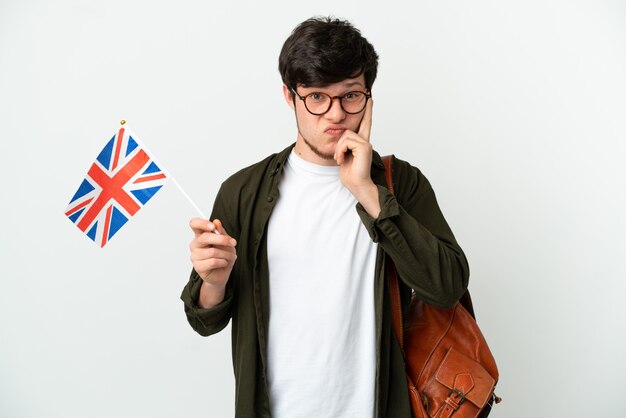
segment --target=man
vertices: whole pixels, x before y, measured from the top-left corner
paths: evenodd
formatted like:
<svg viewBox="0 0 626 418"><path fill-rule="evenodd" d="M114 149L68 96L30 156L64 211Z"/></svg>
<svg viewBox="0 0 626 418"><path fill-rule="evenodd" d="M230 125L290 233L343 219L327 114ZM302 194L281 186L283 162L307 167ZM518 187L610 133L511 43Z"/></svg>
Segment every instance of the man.
<svg viewBox="0 0 626 418"><path fill-rule="evenodd" d="M401 279L405 305L412 291L424 301L442 307L451 306L465 291L469 274L467 262L438 207L432 187L418 169L394 157L394 195L387 191L382 160L369 143L373 108L372 87L377 71L378 57L372 45L349 22L328 18L313 18L298 25L286 41L278 58L285 100L295 113L297 133L296 144L236 173L222 184L214 205L211 220L192 219L190 225L195 235L190 247L193 266L191 277L181 296L189 322L198 333L205 336L221 331L232 318L233 361L236 383L236 417L410 417L410 408L402 354L392 330L384 270L385 253L393 259Z"/></svg>

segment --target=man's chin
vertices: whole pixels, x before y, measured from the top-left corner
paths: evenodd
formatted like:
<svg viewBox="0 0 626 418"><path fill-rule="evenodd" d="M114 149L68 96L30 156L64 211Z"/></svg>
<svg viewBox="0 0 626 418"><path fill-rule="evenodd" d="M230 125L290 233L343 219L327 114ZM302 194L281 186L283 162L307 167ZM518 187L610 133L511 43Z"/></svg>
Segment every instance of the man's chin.
<svg viewBox="0 0 626 418"><path fill-rule="evenodd" d="M314 154L323 159L329 161L334 161L334 156L336 145L334 142L331 146L325 147L325 149L321 149L315 146L303 137L305 143Z"/></svg>

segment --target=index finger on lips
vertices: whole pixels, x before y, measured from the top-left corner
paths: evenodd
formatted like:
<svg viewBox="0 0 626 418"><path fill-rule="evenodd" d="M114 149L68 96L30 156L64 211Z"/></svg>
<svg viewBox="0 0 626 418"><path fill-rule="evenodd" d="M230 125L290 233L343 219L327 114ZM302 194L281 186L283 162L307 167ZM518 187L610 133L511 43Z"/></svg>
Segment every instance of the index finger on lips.
<svg viewBox="0 0 626 418"><path fill-rule="evenodd" d="M369 142L370 140L370 135L372 123L373 103L373 99L370 98L367 103L365 108L364 115L359 128L358 135L364 139Z"/></svg>

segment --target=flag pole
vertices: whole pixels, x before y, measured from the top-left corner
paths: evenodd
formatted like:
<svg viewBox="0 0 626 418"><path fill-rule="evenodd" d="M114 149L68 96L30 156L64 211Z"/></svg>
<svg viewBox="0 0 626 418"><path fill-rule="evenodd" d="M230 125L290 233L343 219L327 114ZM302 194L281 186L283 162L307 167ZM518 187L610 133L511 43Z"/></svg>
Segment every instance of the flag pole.
<svg viewBox="0 0 626 418"><path fill-rule="evenodd" d="M203 219L208 219L201 210L184 190L171 174L169 170L165 170L162 165L159 164L161 170L166 172L168 177L174 184L183 195ZM120 122L122 126L126 124L126 120L121 120ZM144 151L149 152L147 148L144 145ZM151 159L156 161L156 159L150 154ZM138 139L135 135L135 139L138 140Z"/></svg>
<svg viewBox="0 0 626 418"><path fill-rule="evenodd" d="M186 193L175 179L174 177L170 175L170 179L179 190L200 215L203 219L208 219L201 210L193 201L187 193Z"/></svg>

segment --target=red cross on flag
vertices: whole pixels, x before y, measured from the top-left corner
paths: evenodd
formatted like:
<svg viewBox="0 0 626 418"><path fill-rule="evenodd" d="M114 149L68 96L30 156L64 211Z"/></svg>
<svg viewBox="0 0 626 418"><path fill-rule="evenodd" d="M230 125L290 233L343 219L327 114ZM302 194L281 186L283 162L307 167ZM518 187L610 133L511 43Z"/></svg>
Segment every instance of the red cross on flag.
<svg viewBox="0 0 626 418"><path fill-rule="evenodd" d="M149 151L129 131L122 126L109 142L105 146L89 169L87 175L70 201L65 214L76 226L92 240L102 247L119 231L121 227L147 203L163 185L168 177L149 155Z"/></svg>

